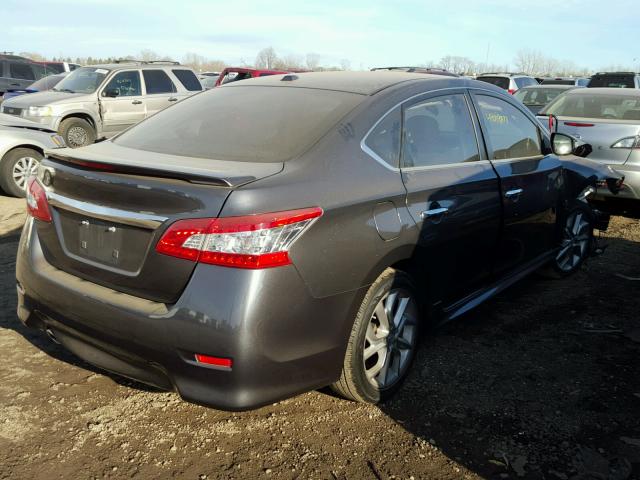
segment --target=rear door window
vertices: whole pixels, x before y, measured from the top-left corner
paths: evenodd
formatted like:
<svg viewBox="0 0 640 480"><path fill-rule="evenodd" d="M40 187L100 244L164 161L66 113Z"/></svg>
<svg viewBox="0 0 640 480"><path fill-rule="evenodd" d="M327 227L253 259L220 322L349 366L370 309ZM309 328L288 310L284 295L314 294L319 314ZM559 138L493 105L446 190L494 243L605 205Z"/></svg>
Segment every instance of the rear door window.
<svg viewBox="0 0 640 480"><path fill-rule="evenodd" d="M475 95L478 110L484 129L485 137L492 151L491 159L498 160L533 157L540 156L542 151L539 131L536 125L521 111L507 102L496 97L485 95Z"/></svg>
<svg viewBox="0 0 640 480"><path fill-rule="evenodd" d="M116 74L109 82L105 88L105 91L111 89L118 90L119 94L117 95L120 97L137 96L141 95L141 85L140 76L138 71L124 71Z"/></svg>
<svg viewBox="0 0 640 480"><path fill-rule="evenodd" d="M196 76L193 71L184 69L175 69L171 71L178 79L182 84L187 91L201 91L202 87L201 83Z"/></svg>
<svg viewBox="0 0 640 480"><path fill-rule="evenodd" d="M146 91L147 95L154 94L173 93L177 91L175 86L167 74L162 70L158 69L143 70L143 75L146 87Z"/></svg>
<svg viewBox="0 0 640 480"><path fill-rule="evenodd" d="M483 76L477 78L477 80L492 84L504 89L508 91L509 87L510 79L506 77L492 76Z"/></svg>
<svg viewBox="0 0 640 480"><path fill-rule="evenodd" d="M9 77L12 78L26 80L35 80L36 78L33 70L31 65L27 63L13 62L9 62Z"/></svg>
<svg viewBox="0 0 640 480"><path fill-rule="evenodd" d="M428 99L404 109L402 163L403 168L420 167L453 164L479 160L479 152L474 129L467 102L463 94L454 94Z"/></svg>

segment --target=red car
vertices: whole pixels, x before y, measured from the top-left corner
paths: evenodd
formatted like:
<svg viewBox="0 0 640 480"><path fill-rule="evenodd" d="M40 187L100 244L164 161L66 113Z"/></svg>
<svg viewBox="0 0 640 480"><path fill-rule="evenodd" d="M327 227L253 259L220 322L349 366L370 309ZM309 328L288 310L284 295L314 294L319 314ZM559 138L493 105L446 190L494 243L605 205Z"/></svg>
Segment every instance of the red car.
<svg viewBox="0 0 640 480"><path fill-rule="evenodd" d="M292 71L270 70L236 67L228 67L223 70L218 77L215 85L216 87L226 83L258 77L280 74L292 73Z"/></svg>

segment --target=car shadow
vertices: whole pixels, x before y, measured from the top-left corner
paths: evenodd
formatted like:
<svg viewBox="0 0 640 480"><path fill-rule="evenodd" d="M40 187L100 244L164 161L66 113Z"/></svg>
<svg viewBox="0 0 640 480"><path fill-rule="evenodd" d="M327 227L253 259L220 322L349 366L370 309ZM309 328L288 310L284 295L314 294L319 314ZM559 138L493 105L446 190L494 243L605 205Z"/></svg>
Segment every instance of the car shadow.
<svg viewBox="0 0 640 480"><path fill-rule="evenodd" d="M620 238L610 238L606 254L592 259L570 278L548 280L533 274L461 318L425 335L408 378L396 395L379 408L416 437L416 449L422 450L426 463L431 451L437 449L459 465L486 478L611 479L640 478L640 447L629 439L640 439L638 359L640 355L640 329L637 320L640 267L640 244Z"/></svg>
<svg viewBox="0 0 640 480"><path fill-rule="evenodd" d="M611 197L604 200L599 200L593 202L596 207L611 214L632 219L640 219L640 201L636 200L615 197Z"/></svg>
<svg viewBox="0 0 640 480"><path fill-rule="evenodd" d="M0 328L12 329L39 350L53 358L92 372L107 376L118 384L144 391L159 391L158 389L98 368L74 355L59 344L54 342L45 332L27 327L19 321L16 314L17 296L15 289L7 287L15 284L15 262L21 227L20 227L0 235L0 284L6 287L0 293L0 304L4 306L0 310Z"/></svg>

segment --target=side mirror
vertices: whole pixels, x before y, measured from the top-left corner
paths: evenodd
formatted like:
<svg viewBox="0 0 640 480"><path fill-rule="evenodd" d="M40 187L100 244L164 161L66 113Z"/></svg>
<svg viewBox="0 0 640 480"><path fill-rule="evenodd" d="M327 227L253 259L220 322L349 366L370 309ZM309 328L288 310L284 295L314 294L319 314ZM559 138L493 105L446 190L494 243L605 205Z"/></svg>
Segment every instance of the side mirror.
<svg viewBox="0 0 640 480"><path fill-rule="evenodd" d="M103 96L105 97L114 98L118 97L120 93L119 89L115 88L108 88L110 89L105 89L103 92Z"/></svg>
<svg viewBox="0 0 640 480"><path fill-rule="evenodd" d="M574 138L568 135L560 133L551 133L551 141L553 152L559 156L564 156L572 154L583 158L588 156L593 150L591 144L580 143Z"/></svg>

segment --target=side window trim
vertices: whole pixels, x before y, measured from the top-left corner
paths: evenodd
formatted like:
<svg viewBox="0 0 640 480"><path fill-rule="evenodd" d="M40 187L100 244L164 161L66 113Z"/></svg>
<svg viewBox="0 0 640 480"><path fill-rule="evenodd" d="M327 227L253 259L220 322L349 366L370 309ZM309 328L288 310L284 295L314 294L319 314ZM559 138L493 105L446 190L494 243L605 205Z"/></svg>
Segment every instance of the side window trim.
<svg viewBox="0 0 640 480"><path fill-rule="evenodd" d="M467 101L469 106L472 121L476 130L476 137L480 147L485 147L479 149L480 155L480 161L474 162L437 166L413 167L419 169L445 168L452 165L456 166L474 165L485 162L489 163L488 157L489 149L484 143L484 134L476 116L474 116L475 108L474 102L470 101L474 91L486 93L496 93L491 90L475 87L449 87L415 94L395 104L384 113L378 119L367 131L362 138L360 142L360 149L387 169L400 173L400 169L390 165L373 152L365 143L368 137L371 133L385 117L399 107L401 108L409 102L418 101L432 97L450 94L462 93L469 97ZM402 141L400 147L400 156L402 153ZM402 121L401 115L401 128L403 128ZM479 142L482 138L482 143Z"/></svg>
<svg viewBox="0 0 640 480"><path fill-rule="evenodd" d="M478 120L487 155L487 159L493 163L506 163L523 160L528 160L544 158L546 156L542 151L540 154L526 157L515 157L507 159L492 159L494 150L487 132L487 128L482 117L479 112L479 108L477 104L477 96L482 95L494 97L507 103L523 114L532 124L536 129L541 148L544 148L544 143L540 125L530 119L529 114L517 105L515 105L493 92L486 90L476 89L479 91L474 91L471 89L470 94L474 111Z"/></svg>
<svg viewBox="0 0 640 480"><path fill-rule="evenodd" d="M421 95L409 98L402 103L401 127L402 131L400 146L399 162L400 170L409 171L414 171L466 166L479 164L479 162L487 161L488 157L486 154L479 141L477 126L475 120L474 115L471 109L468 90L466 88L456 87L425 92ZM454 95L462 95L467 106L469 117L473 127L475 137L475 141L478 152L478 160L474 161L427 165L408 167L403 167L403 156L405 143L404 138L404 121L405 117L404 112L406 109L430 99L446 96L451 96Z"/></svg>
<svg viewBox="0 0 640 480"><path fill-rule="evenodd" d="M112 75L108 76L103 80L102 85L99 89L99 98L101 98L104 92L113 79L115 79L117 75L127 72L137 72L140 84L140 95L133 95L125 97L127 98L133 98L140 97L145 95L145 88L141 74L139 69L128 69L126 70L118 70L112 73Z"/></svg>
<svg viewBox="0 0 640 480"><path fill-rule="evenodd" d="M401 152L402 148L402 142L400 139L400 145L398 149L398 157L396 166L391 165L381 157L366 144L367 140L371 134L378 126L381 123L390 115L397 112L400 108L400 126L401 132L403 127L402 110L402 104L394 105L394 106L383 114L371 127L362 138L360 145L361 150L371 157L386 168L396 172L400 171L399 165L400 165Z"/></svg>
<svg viewBox="0 0 640 480"><path fill-rule="evenodd" d="M173 94L178 93L178 90L176 84L172 78L172 75L168 74L166 70L160 69L147 69L147 71L160 71L164 73L172 84L172 91L170 92L148 93L147 91L146 80L144 76L144 68L141 72L141 79L143 80L145 96L162 95L169 95Z"/></svg>

